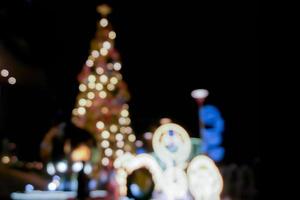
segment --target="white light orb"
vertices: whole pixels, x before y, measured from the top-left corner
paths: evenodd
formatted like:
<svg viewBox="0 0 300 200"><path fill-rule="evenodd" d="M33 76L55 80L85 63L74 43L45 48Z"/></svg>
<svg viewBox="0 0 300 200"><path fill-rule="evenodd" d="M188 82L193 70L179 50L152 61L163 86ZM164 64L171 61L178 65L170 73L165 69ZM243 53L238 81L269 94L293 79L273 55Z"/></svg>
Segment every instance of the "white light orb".
<svg viewBox="0 0 300 200"><path fill-rule="evenodd" d="M110 144L109 145L109 141L105 140L104 139L101 143L101 147L104 148L108 148Z"/></svg>
<svg viewBox="0 0 300 200"><path fill-rule="evenodd" d="M54 175L56 172L55 168L53 164L54 163L48 163L46 167L46 170L49 175Z"/></svg>
<svg viewBox="0 0 300 200"><path fill-rule="evenodd" d="M121 116L124 117L128 117L129 115L129 114L128 110L125 109L121 111Z"/></svg>
<svg viewBox="0 0 300 200"><path fill-rule="evenodd" d="M53 183L55 182L50 182L48 185L48 190L51 191L55 191L57 188L57 184Z"/></svg>
<svg viewBox="0 0 300 200"><path fill-rule="evenodd" d="M191 94L191 96L195 99L202 99L206 98L209 94L208 90L204 89L195 89L197 90L193 90Z"/></svg>
<svg viewBox="0 0 300 200"><path fill-rule="evenodd" d="M99 51L95 50L94 49L91 53L94 58L100 57L99 56Z"/></svg>
<svg viewBox="0 0 300 200"><path fill-rule="evenodd" d="M112 156L113 152L111 148L107 148L107 150L106 148L104 152L105 156L109 157Z"/></svg>
<svg viewBox="0 0 300 200"><path fill-rule="evenodd" d="M88 81L93 82L97 81L96 80L96 76L94 75L89 75L88 77Z"/></svg>
<svg viewBox="0 0 300 200"><path fill-rule="evenodd" d="M108 79L108 77L107 76L103 74L103 75L100 76L100 82L105 83L107 83Z"/></svg>
<svg viewBox="0 0 300 200"><path fill-rule="evenodd" d="M77 173L82 170L83 166L83 163L81 162L77 162L73 163L72 167L72 171L76 173Z"/></svg>
<svg viewBox="0 0 300 200"><path fill-rule="evenodd" d="M102 129L106 126L105 125L102 121L98 121L96 124L96 127L101 130Z"/></svg>
<svg viewBox="0 0 300 200"><path fill-rule="evenodd" d="M108 139L110 137L110 133L106 130L101 133L101 137L104 139Z"/></svg>
<svg viewBox="0 0 300 200"><path fill-rule="evenodd" d="M92 170L92 167L90 163L86 163L88 164L85 164L84 169L84 173L88 175L91 174Z"/></svg>
<svg viewBox="0 0 300 200"><path fill-rule="evenodd" d="M122 66L121 67L121 63L117 62L116 63L115 62L113 66L114 70L119 71L120 70Z"/></svg>
<svg viewBox="0 0 300 200"><path fill-rule="evenodd" d="M101 162L103 166L107 166L109 163L109 159L106 157L104 157L101 161Z"/></svg>
<svg viewBox="0 0 300 200"><path fill-rule="evenodd" d="M103 85L100 83L98 83L95 85L96 89L96 90L101 91L103 89Z"/></svg>
<svg viewBox="0 0 300 200"><path fill-rule="evenodd" d="M8 78L8 83L12 85L14 85L16 82L16 78L12 77Z"/></svg>
<svg viewBox="0 0 300 200"><path fill-rule="evenodd" d="M120 133L118 133L118 135L117 133L115 137L117 141L120 141L124 139L124 136Z"/></svg>
<svg viewBox="0 0 300 200"><path fill-rule="evenodd" d="M111 47L111 43L107 41L103 42L103 48L108 49L112 48Z"/></svg>
<svg viewBox="0 0 300 200"><path fill-rule="evenodd" d="M116 33L114 31L110 31L108 37L113 40L114 39L116 38Z"/></svg>
<svg viewBox="0 0 300 200"><path fill-rule="evenodd" d="M94 64L95 63L91 60L89 58L86 62L86 64L88 67L92 67Z"/></svg>
<svg viewBox="0 0 300 200"><path fill-rule="evenodd" d="M100 93L99 91L99 97L103 99L107 97L107 93L105 91L101 91Z"/></svg>
<svg viewBox="0 0 300 200"><path fill-rule="evenodd" d="M9 71L6 69L2 69L1 72L1 76L6 77L9 75Z"/></svg>
<svg viewBox="0 0 300 200"><path fill-rule="evenodd" d="M106 27L108 24L108 20L106 18L102 18L99 23L101 27Z"/></svg>
<svg viewBox="0 0 300 200"><path fill-rule="evenodd" d="M67 163L63 161L61 161L57 163L56 167L58 172L63 173L65 173L67 170Z"/></svg>
<svg viewBox="0 0 300 200"><path fill-rule="evenodd" d="M79 89L81 92L85 92L87 89L86 85L82 84L79 85Z"/></svg>
<svg viewBox="0 0 300 200"><path fill-rule="evenodd" d="M102 56L106 56L108 54L108 50L106 48L102 48L100 49L100 53Z"/></svg>

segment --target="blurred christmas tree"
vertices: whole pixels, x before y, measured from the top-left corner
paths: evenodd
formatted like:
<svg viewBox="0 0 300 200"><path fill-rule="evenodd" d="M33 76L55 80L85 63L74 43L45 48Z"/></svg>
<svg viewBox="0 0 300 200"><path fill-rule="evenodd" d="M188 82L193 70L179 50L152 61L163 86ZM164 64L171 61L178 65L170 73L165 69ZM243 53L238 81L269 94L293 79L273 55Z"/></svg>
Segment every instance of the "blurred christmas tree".
<svg viewBox="0 0 300 200"><path fill-rule="evenodd" d="M73 112L72 122L77 126L88 131L95 137L101 157L101 164L106 166L117 157L121 155L125 152L133 152L135 136L130 125L131 121L129 117L128 105L126 103L130 97L128 92L126 83L122 80L122 76L120 72L121 67L120 56L114 45L114 41L116 34L113 30L111 25L107 18L111 10L107 5L103 5L96 8L102 17L97 25L97 31L95 37L91 42L90 54L81 72L78 77L79 82L80 82L76 105Z"/></svg>

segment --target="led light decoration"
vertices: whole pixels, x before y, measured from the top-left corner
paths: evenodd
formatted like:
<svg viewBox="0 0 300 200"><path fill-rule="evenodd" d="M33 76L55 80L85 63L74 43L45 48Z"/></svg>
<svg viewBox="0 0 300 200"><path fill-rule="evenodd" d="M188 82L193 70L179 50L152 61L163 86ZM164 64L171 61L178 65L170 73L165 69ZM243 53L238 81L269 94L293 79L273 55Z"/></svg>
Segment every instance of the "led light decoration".
<svg viewBox="0 0 300 200"><path fill-rule="evenodd" d="M195 198L195 200L219 200L223 187L223 182L222 178L218 169L214 163L215 162L208 157L204 155L199 155L192 160L189 165L187 171L190 191Z"/></svg>
<svg viewBox="0 0 300 200"><path fill-rule="evenodd" d="M176 124L172 123L166 123L168 124L164 124L157 129L154 134L152 142L153 148L155 153L161 161L162 161L168 165L173 165L174 161L177 165L184 164L185 162L188 158L190 154L191 150L191 141L189 136L187 132L180 126Z"/></svg>
<svg viewBox="0 0 300 200"><path fill-rule="evenodd" d="M188 133L180 126L176 124L171 123L160 126L154 133L152 141L155 155L165 164L166 168L162 169L155 158L151 155L143 153L144 154L134 155L127 153L115 160L114 166L117 170L117 174L116 178L120 188L119 189L121 196L127 196L127 176L136 170L142 168L147 168L152 175L153 181L155 185L155 191L162 191L166 196L163 198L168 200L181 199L187 199L190 191L196 200L219 200L223 185L222 178L219 171L212 160L206 156L200 155L194 158L190 164L186 163L190 154L191 148L191 142ZM187 174L185 171L187 167Z"/></svg>
<svg viewBox="0 0 300 200"><path fill-rule="evenodd" d="M122 67L121 57L115 46L115 42L116 34L109 20L109 16L111 9L106 5L100 5L97 9L101 17L98 22L95 37L92 39L90 47L90 54L87 58L82 70L78 76L79 88L79 92L76 99L76 103L72 113L72 121L76 126L89 132L96 139L99 155L106 156L98 160L98 165L107 165L115 160L119 156L124 154L124 152L134 152L135 148L134 143L136 139L130 127L131 120L130 119L129 107L126 103L130 100L130 95L128 91L127 84L122 80L122 76L120 71ZM108 146L112 150L107 150ZM108 141L103 143L103 141Z"/></svg>
<svg viewBox="0 0 300 200"><path fill-rule="evenodd" d="M201 135L203 143L202 145L202 149L203 153L205 153L215 161L217 161L217 162L222 160L224 156L224 148L220 146L222 142L222 134L224 130L224 121L221 115L219 110L214 106L210 105L206 105L199 109L199 117L204 125L201 129Z"/></svg>

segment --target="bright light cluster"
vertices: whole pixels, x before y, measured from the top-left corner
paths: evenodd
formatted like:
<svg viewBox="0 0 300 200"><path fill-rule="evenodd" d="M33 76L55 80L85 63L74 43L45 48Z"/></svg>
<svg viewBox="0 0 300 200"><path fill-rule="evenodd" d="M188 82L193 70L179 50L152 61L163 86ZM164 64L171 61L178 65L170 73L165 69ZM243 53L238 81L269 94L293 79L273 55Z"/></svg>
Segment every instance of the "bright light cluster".
<svg viewBox="0 0 300 200"><path fill-rule="evenodd" d="M121 196L127 196L127 176L137 169L144 167L148 169L152 175L155 186L155 190L161 191L165 194L167 199L187 199L189 191L190 191L196 200L220 200L220 194L223 188L223 182L219 170L211 159L204 155L200 155L194 158L189 164L183 165L182 162L185 162L188 158L190 150L187 146L191 146L190 139L185 130L181 127L175 124L164 124L155 131L153 138L153 147L156 154L163 162L168 162L172 159L173 163L171 166L166 163L166 169L161 168L155 158L148 154L140 154L136 156L129 153L127 153L115 160L114 166L117 170L117 174L116 179L118 183ZM177 134L184 142L178 147L184 150L177 150L177 151L185 154L178 159L173 156L175 155L179 156L176 151L169 153L165 152L168 145L173 139L168 138L169 141L164 141L164 136L169 135L174 136ZM184 171L187 167L187 173ZM171 130L174 132L169 132Z"/></svg>
<svg viewBox="0 0 300 200"><path fill-rule="evenodd" d="M114 49L114 40L116 37L116 33L112 30L108 19L105 17L99 20L99 28L98 33L106 33L101 37L96 39L94 44L86 61L83 72L80 77L79 94L76 107L72 111L74 123L83 128L89 119L90 115L94 113L96 108L99 113L99 117L92 126L88 121L88 130L94 134L97 139L97 144L102 153L101 164L105 166L109 165L111 161L129 151L131 151L132 145L127 143L134 143L136 139L130 126L131 120L129 116L128 105L126 104L121 107L115 108L114 106L120 97L123 97L122 91L123 89L122 76L119 71L121 70L122 66ZM106 120L111 115L117 116L113 122ZM113 107L109 106L114 103Z"/></svg>
<svg viewBox="0 0 300 200"><path fill-rule="evenodd" d="M92 167L90 163L86 163L84 166L83 163L78 161L73 162L69 167L66 161L60 161L55 164L51 162L47 164L46 169L47 173L52 176L53 176L58 173L62 173L61 174L65 173L68 169L68 168L72 169L73 172L77 173L83 169L86 174L90 174L91 172L91 170L90 170Z"/></svg>
<svg viewBox="0 0 300 200"><path fill-rule="evenodd" d="M7 80L9 84L13 85L16 84L16 78L12 76L9 77L10 73L7 69L3 69L0 71L0 75L5 78L9 78Z"/></svg>
<svg viewBox="0 0 300 200"><path fill-rule="evenodd" d="M220 199L220 195L223 189L223 180L218 168L216 166L213 160L212 160L208 157L204 155L200 155L196 157L190 162L190 163L187 170L189 185L190 190L196 200L203 200L201 199L207 200L212 199L216 200Z"/></svg>

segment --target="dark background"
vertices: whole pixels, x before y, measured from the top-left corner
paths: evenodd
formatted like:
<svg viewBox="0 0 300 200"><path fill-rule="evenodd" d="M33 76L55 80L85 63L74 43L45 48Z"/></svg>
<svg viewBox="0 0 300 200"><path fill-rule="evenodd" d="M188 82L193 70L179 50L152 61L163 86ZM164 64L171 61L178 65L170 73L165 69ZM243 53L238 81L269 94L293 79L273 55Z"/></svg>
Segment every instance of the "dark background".
<svg viewBox="0 0 300 200"><path fill-rule="evenodd" d="M6 137L17 143L20 160L38 160L39 143L57 115L69 120L78 90L77 76L88 56L90 41L94 35L99 17L95 10L97 4L104 2L109 2L113 9L110 19L117 33L116 46L122 57L123 67L121 71L131 93L130 110L134 130L138 136L146 131L162 117L168 117L183 126L193 136L198 136L197 106L189 93L195 88L205 88L211 91L206 103L215 105L220 109L225 120L226 130L224 134L224 144L226 151L225 163L252 164L259 161L258 54L258 42L256 36L256 18L258 14L258 6L255 2L225 1L196 2L191 0L165 3L158 0L128 1L82 1L40 0L5 0L0 3L0 58L5 60L5 66L17 77L17 84L13 86L6 84L4 78L0 79L1 94L0 111L0 138Z"/></svg>

